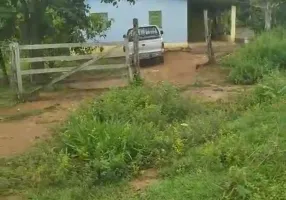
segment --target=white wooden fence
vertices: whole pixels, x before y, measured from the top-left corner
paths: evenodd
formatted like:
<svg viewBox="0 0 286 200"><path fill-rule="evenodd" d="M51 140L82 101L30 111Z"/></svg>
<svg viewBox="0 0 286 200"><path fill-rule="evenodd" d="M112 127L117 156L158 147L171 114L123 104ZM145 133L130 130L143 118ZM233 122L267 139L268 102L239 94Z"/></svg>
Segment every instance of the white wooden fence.
<svg viewBox="0 0 286 200"><path fill-rule="evenodd" d="M41 86L35 89L35 91L47 86L50 86L62 80L76 72L80 71L89 70L119 69L127 68L129 72L130 79L132 79L132 75L129 62L129 47L128 42L126 39L125 42L99 43L74 43L52 44L21 45L14 43L10 44L11 58L11 81L17 90L18 98L20 98L24 92L22 77L24 75L44 74L49 73L65 73L60 76L54 79L48 84L45 86ZM29 58L21 58L21 50L31 50L54 49L65 48L88 47L98 47L100 46L112 46L114 47L104 53L96 54L97 53L92 53L88 55L80 55L58 56L37 57ZM22 63L49 62L47 61L68 61L85 60L89 60L88 61L79 66L69 67L50 68L38 69L26 69L24 70L21 66ZM121 64L101 65L94 65L93 63L103 58L113 58L118 56L114 55L110 55L113 50L125 44L126 53L126 62Z"/></svg>

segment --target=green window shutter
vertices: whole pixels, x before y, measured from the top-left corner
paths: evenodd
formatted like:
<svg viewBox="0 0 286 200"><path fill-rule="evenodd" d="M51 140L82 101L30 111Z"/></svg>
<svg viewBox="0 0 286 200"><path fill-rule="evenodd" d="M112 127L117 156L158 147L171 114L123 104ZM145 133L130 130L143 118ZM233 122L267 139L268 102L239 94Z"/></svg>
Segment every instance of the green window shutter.
<svg viewBox="0 0 286 200"><path fill-rule="evenodd" d="M156 25L160 28L162 28L162 11L149 11L149 24L152 25Z"/></svg>

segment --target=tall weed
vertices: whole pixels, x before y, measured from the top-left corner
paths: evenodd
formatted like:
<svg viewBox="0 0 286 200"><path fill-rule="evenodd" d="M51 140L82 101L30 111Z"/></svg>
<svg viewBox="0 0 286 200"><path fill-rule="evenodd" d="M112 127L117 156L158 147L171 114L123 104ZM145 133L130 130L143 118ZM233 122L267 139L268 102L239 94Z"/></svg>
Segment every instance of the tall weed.
<svg viewBox="0 0 286 200"><path fill-rule="evenodd" d="M286 96L286 79L284 74L278 72L278 71L274 71L269 74L264 76L263 79L259 80L257 85L251 89L247 91L245 91L244 95L240 95L236 100L240 103L236 105L238 109L238 106L244 110L248 108L251 108L255 106L262 106L266 104L278 102L283 98Z"/></svg>
<svg viewBox="0 0 286 200"><path fill-rule="evenodd" d="M273 70L282 69L286 69L286 30L282 28L278 28L268 32L263 33L259 36L251 43L239 49L235 53L223 60L222 64L227 67L230 67L231 69L229 76L230 81L236 84L251 84L255 83L261 79L265 75L270 74Z"/></svg>
<svg viewBox="0 0 286 200"><path fill-rule="evenodd" d="M73 114L66 125L65 130L61 137L68 154L80 162L84 162L88 164L96 175L96 179L100 180L105 179L114 179L134 173L138 173L139 169L151 167L159 163L177 151L173 144L181 140L181 134L175 134L175 130L172 124L182 122L189 116L198 114L203 111L202 107L198 104L187 101L180 96L176 88L168 85L162 85L155 87L150 87L146 86L142 87L132 86L126 89L116 89L107 93L87 107Z"/></svg>
<svg viewBox="0 0 286 200"><path fill-rule="evenodd" d="M208 194L207 200L216 197L215 199L232 200L239 200L248 199L250 200L285 199L285 183L286 159L285 155L286 147L286 137L284 133L286 126L286 98L284 90L286 81L285 76L275 73L265 77L253 90L248 92L249 97L245 97L245 103L248 105L240 116L232 121L228 121L220 124L218 130L214 132L219 136L205 141L202 145L191 147L184 157L174 160L173 164L164 170L162 173L176 180L178 176L188 176L193 177L191 181L187 181L182 178L172 187L179 188L181 184L186 184L199 185L208 183L208 193L202 192L205 186L200 187L191 194L199 194L199 197L203 197ZM170 181L166 180L159 184L161 193L167 194L170 189L166 184ZM176 194L180 194L188 195L188 192L179 189ZM203 175L206 181L195 180ZM215 176L221 177L210 183L209 182ZM151 189L148 195L154 193ZM242 100L238 99L239 103Z"/></svg>

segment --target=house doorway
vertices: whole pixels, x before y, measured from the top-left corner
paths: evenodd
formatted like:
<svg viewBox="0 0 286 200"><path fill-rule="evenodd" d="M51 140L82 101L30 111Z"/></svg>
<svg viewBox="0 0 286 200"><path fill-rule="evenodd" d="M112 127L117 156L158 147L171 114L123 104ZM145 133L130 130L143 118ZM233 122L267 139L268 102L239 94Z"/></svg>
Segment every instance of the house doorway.
<svg viewBox="0 0 286 200"><path fill-rule="evenodd" d="M205 40L204 31L204 25L203 12L203 8L198 7L191 2L194 2L189 0L188 3L188 42L191 43L198 42L202 42Z"/></svg>
<svg viewBox="0 0 286 200"><path fill-rule="evenodd" d="M223 41L227 40L230 34L231 22L231 7L232 3L225 0L220 3L215 3L211 0L202 0L198 1L194 0L188 0L188 43L201 42L205 42L204 23L204 18L203 13L204 9L208 9L209 13L209 16L212 20L212 38L219 41L223 40Z"/></svg>

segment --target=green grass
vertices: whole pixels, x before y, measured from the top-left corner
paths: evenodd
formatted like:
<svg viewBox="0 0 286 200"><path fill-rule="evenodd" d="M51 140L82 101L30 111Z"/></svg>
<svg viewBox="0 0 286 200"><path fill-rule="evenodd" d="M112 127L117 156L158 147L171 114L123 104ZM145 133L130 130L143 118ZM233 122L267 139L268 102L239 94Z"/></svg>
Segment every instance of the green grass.
<svg viewBox="0 0 286 200"><path fill-rule="evenodd" d="M203 200L205 199L210 200L216 200L221 198L220 194L223 190L220 185L216 185L219 181L223 181L224 179L223 175L218 173L215 174L210 172L199 172L192 174L187 174L181 175L167 179L155 184L148 188L146 192L142 194L138 197L133 199L144 200L142 199L155 200L164 200L168 199L179 200L186 200L190 199Z"/></svg>
<svg viewBox="0 0 286 200"><path fill-rule="evenodd" d="M234 83L239 84L252 84L258 82L265 75L277 70L285 70L286 66L286 51L285 53L286 45L286 30L282 28L278 28L268 32L263 33L254 40L254 41L242 48L238 49L235 53L223 60L223 65L231 68L231 71L229 75L229 80Z"/></svg>
<svg viewBox="0 0 286 200"><path fill-rule="evenodd" d="M7 87L0 87L0 108L6 107L10 107L16 104L17 103L16 98L16 93L9 88Z"/></svg>
<svg viewBox="0 0 286 200"><path fill-rule="evenodd" d="M58 130L59 134L50 141L41 144L28 154L11 159L4 159L0 166L0 187L3 194L17 193L33 200L60 199L64 200L81 199L90 200L94 199L111 200L120 199L133 200L194 199L251 200L286 199L285 192L286 172L286 138L284 132L286 125L286 79L284 75L274 73L264 77L257 86L242 95L232 102L203 103L192 100L182 98L176 88L167 84L162 84L155 86L132 86L122 89L115 89L102 95L102 97L84 105L71 115L65 125ZM157 168L159 172L158 181L142 191L136 191L130 187L129 181L138 175L142 169Z"/></svg>

